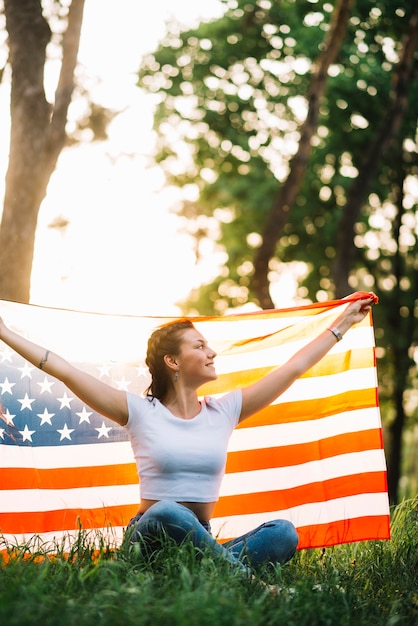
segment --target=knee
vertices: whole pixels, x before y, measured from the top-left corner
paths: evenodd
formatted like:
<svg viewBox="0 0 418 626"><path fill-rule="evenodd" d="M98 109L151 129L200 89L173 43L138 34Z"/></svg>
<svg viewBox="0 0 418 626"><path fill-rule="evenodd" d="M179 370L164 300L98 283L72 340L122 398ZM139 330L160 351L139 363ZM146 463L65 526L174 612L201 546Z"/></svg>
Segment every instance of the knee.
<svg viewBox="0 0 418 626"><path fill-rule="evenodd" d="M272 525L270 529L272 543L277 547L279 553L277 556L277 560L283 564L291 559L295 553L297 548L299 538L295 526L290 522L286 520L274 520L268 523L269 526Z"/></svg>
<svg viewBox="0 0 418 626"><path fill-rule="evenodd" d="M280 524L280 531L287 541L288 545L292 547L295 552L298 544L299 538L295 526L290 521L284 520L279 520Z"/></svg>
<svg viewBox="0 0 418 626"><path fill-rule="evenodd" d="M158 501L147 509L145 513L140 516L138 520L132 524L129 536L130 543L134 543L140 540L147 540L160 538L171 535L170 531L174 528L181 527L181 506L174 502L168 501Z"/></svg>
<svg viewBox="0 0 418 626"><path fill-rule="evenodd" d="M156 521L165 524L163 523L175 522L182 517L182 507L178 503L171 501L166 501L162 500L152 505L148 510L146 515Z"/></svg>

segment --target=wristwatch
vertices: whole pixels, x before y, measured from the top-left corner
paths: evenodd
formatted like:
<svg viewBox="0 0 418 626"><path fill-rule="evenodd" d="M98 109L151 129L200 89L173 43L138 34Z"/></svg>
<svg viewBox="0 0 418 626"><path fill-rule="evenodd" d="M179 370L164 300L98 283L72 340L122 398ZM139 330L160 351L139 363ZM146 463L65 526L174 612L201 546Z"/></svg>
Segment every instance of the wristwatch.
<svg viewBox="0 0 418 626"><path fill-rule="evenodd" d="M333 327L326 330L328 330L334 335L337 341L337 342L341 341L343 337L340 331L337 327Z"/></svg>

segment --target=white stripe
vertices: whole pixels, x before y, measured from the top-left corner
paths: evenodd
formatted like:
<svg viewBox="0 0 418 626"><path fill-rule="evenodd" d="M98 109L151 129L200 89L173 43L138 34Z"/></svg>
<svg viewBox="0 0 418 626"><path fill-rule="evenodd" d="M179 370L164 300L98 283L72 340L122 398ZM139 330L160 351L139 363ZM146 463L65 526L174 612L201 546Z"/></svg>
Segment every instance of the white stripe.
<svg viewBox="0 0 418 626"><path fill-rule="evenodd" d="M271 425L236 429L231 436L228 451L232 452L261 449L277 446L285 446L315 442L326 438L373 429L380 430L381 426L379 409L375 407L347 411L321 418L299 422L280 423Z"/></svg>
<svg viewBox="0 0 418 626"><path fill-rule="evenodd" d="M276 405L289 402L297 402L301 400L321 399L334 396L346 392L355 392L356 390L371 389L375 389L377 385L375 368L365 368L356 370L348 370L344 372L318 377L297 379L290 388L280 395L278 399L272 404Z"/></svg>
<svg viewBox="0 0 418 626"><path fill-rule="evenodd" d="M348 392L355 392L356 390L373 389L377 388L376 368L370 367L371 368L354 369L327 375L298 379L271 404L274 405L291 402L295 402L332 397L338 394ZM214 397L220 397L229 390L225 389L222 393L210 394Z"/></svg>
<svg viewBox="0 0 418 626"><path fill-rule="evenodd" d="M303 485L309 490L309 483L321 482L339 477L351 476L367 472L381 472L386 470L384 454L381 449L340 455L321 460L280 468L275 468L226 474L221 486L220 496L227 496L288 489Z"/></svg>
<svg viewBox="0 0 418 626"><path fill-rule="evenodd" d="M21 513L62 510L70 508L93 509L124 505L139 505L139 484L132 485L63 489L38 489L6 490L0 491L0 512L5 513Z"/></svg>
<svg viewBox="0 0 418 626"><path fill-rule="evenodd" d="M62 446L29 447L5 445L0 446L0 466L4 468L32 468L41 469L87 467L102 466L135 463L130 443L131 442L112 442L108 443Z"/></svg>
<svg viewBox="0 0 418 626"><path fill-rule="evenodd" d="M123 537L124 527L120 526L110 527L87 530L80 532L78 530L66 531L54 531L37 534L28 533L22 534L0 534L0 551L6 550L15 546L29 550L34 554L38 553L42 554L58 552L70 552L78 542L83 545L99 548L104 545L110 549L114 549L120 546Z"/></svg>
<svg viewBox="0 0 418 626"><path fill-rule="evenodd" d="M215 360L216 369L218 374L227 374L231 372L245 370L253 368L278 367L284 363L303 347L312 341L312 337L307 337L303 339L284 343L280 343L280 337L277 337L277 344L271 347L263 349L262 346L243 346L242 350L238 353L232 354L224 353L218 354ZM327 354L342 354L348 352L374 347L374 337L372 327L359 327L348 332L343 341L336 343Z"/></svg>
<svg viewBox="0 0 418 626"><path fill-rule="evenodd" d="M330 524L337 521L354 519L365 516L384 516L389 515L389 507L387 493L373 493L371 494L362 494L331 500L326 502L312 503L298 506L284 510L278 510L267 513L263 513L215 518L211 522L213 533L220 538L237 537L257 527L267 521L275 519L285 519L292 522L296 527L313 526L320 524Z"/></svg>
<svg viewBox="0 0 418 626"><path fill-rule="evenodd" d="M267 313L263 311L253 314L238 316L230 315L210 321L194 319L194 323L199 330L208 339L219 339L232 343L254 339L276 333L283 329L293 326L298 327L304 327L312 325L330 325L346 307L348 303L344 303L327 309L319 313L317 309L313 314L311 309L307 311L306 315L298 315L291 310ZM303 310L302 306L298 310Z"/></svg>

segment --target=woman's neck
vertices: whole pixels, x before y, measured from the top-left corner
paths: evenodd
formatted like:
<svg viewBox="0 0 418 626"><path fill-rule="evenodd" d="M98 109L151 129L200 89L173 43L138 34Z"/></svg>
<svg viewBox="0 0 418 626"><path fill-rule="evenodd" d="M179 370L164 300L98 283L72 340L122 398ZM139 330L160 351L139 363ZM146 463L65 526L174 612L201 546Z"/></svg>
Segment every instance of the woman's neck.
<svg viewBox="0 0 418 626"><path fill-rule="evenodd" d="M174 414L175 416L186 420L194 418L201 410L201 406L196 391L189 392L179 390L175 392L170 393L163 399L161 400L162 404Z"/></svg>

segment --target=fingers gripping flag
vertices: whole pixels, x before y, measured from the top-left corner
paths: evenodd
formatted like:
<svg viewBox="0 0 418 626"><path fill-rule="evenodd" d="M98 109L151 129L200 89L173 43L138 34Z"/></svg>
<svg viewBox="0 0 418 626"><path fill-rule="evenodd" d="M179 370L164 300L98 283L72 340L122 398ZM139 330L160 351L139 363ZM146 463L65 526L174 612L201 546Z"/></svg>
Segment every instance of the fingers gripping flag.
<svg viewBox="0 0 418 626"><path fill-rule="evenodd" d="M372 318L370 313L361 324L355 325L318 365L311 369L269 407L250 418L234 431L230 442L225 475L212 524L213 532L221 540L240 535L273 518L292 520L300 535L299 548L318 547L363 540L389 538L389 508L380 416L377 398L377 382ZM46 542L75 534L80 529L111 529L117 545L130 518L137 512L141 489L125 429L97 414L75 397L62 383L26 362L0 341L0 544L0 549L27 541L36 535ZM154 328L173 319L90 314L4 302L0 303L0 313L7 324L17 332L59 354L77 366L116 387L141 394L150 382L144 362L147 340ZM347 305L347 299L302 307L220 317L197 317L192 320L218 354L216 361L218 379L199 389L200 395L217 395L252 383L285 361L328 326Z"/></svg>

